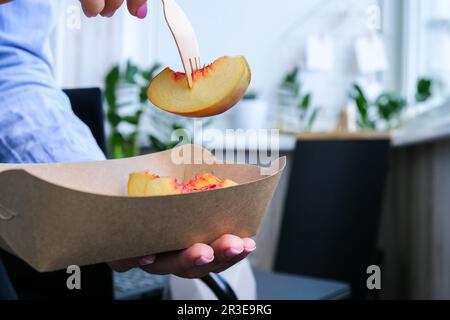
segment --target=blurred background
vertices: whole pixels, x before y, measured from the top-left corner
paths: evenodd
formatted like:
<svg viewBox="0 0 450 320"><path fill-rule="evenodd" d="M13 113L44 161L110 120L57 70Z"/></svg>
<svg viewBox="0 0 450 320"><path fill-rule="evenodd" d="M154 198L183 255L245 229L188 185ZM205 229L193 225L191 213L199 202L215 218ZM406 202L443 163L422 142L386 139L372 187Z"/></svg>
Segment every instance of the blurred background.
<svg viewBox="0 0 450 320"><path fill-rule="evenodd" d="M420 1L411 0L399 1L297 1L284 1L278 4L267 1L209 1L207 6L197 1L179 0L191 19L199 38L203 63L208 64L223 55L245 55L250 62L253 73L251 92L270 106L266 114L267 126L294 129L302 125L293 120L288 121L294 111L281 107L280 92L287 77L297 66L299 73L297 81L301 83L301 95L311 94L310 109L319 108L313 127L316 131L333 130L336 126L341 111L350 103L349 95L355 82L359 84L373 101L383 92L396 92L407 100L409 107L415 107L415 96L418 81L423 78L434 80L433 92L435 100L448 94L449 74L448 45L448 0ZM104 86L105 77L114 65L118 64L124 67L128 60L141 69L147 69L156 64L182 70L175 45L165 24L160 1L150 2L149 17L143 21L133 19L123 8L111 19L89 19L82 16L77 1L67 1L68 5L55 36L54 50L59 82L64 87ZM215 120L230 120L231 113ZM280 115L280 108L286 113ZM411 109L406 116L414 113Z"/></svg>
<svg viewBox="0 0 450 320"><path fill-rule="evenodd" d="M284 0L280 1L258 0L199 1L178 0L191 19L199 39L203 64L207 64L224 55L245 55L251 66L254 77L248 95L233 110L202 123L210 128L280 128L280 154L288 156L288 166L257 238L259 248L250 259L260 297L298 299L332 299L345 298L368 299L450 299L450 291L450 70L450 0ZM89 19L82 16L78 0L68 0L52 43L58 81L65 89L95 87L102 88L106 121L107 149L110 157L118 158L170 148L175 144L169 139L172 129L191 127L192 121L168 115L151 106L144 95L148 80L166 65L177 71L182 69L176 47L164 20L160 1L149 1L149 16L143 21L131 17L123 8L111 19L101 18ZM134 272L114 277L118 298L141 297L159 297L168 279L161 277L152 277ZM247 153L259 146L250 144L243 147ZM381 286L376 280L377 270L381 272Z"/></svg>

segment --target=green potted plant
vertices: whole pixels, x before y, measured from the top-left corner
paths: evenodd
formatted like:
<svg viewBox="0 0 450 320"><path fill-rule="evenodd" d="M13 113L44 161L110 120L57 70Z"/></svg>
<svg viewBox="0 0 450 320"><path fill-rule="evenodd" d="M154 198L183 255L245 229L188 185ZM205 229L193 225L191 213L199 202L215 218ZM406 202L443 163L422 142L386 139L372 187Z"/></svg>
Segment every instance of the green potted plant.
<svg viewBox="0 0 450 320"><path fill-rule="evenodd" d="M312 131L316 120L320 110L318 107L312 107L312 93L307 93L303 95L301 91L299 91L298 96L298 102L297 106L299 110L301 123L302 123L302 131Z"/></svg>
<svg viewBox="0 0 450 320"><path fill-rule="evenodd" d="M381 94L376 100L375 103L379 117L386 122L388 129L398 124L399 117L401 113L407 104L406 100L399 94L394 92L389 92Z"/></svg>
<svg viewBox="0 0 450 320"><path fill-rule="evenodd" d="M367 98L362 88L359 85L355 84L353 86L353 91L350 95L354 102L357 108L358 114L357 124L360 129L371 130L375 129L376 125L370 113L371 109L371 104Z"/></svg>
<svg viewBox="0 0 450 320"><path fill-rule="evenodd" d="M354 102L357 108L358 114L357 124L360 129L365 130L373 130L385 128L390 129L398 124L401 113L407 105L406 99L396 92L385 92L378 96L374 101L370 101L360 85L354 84L352 93L349 95Z"/></svg>
<svg viewBox="0 0 450 320"><path fill-rule="evenodd" d="M432 80L428 78L420 78L417 83L416 93L415 96L416 102L421 103L425 102L431 98L432 94L433 80Z"/></svg>
<svg viewBox="0 0 450 320"><path fill-rule="evenodd" d="M298 131L310 131L312 130L320 110L318 107L313 107L312 104L313 97L311 92L303 92L302 84L300 80L300 68L295 67L283 78L278 91L278 101L281 108L281 127L284 129Z"/></svg>
<svg viewBox="0 0 450 320"><path fill-rule="evenodd" d="M392 91L388 92L384 92L377 97L373 102L369 100L360 85L354 84L350 96L357 108L358 114L358 128L365 130L371 130L383 128L391 129L392 128L399 125L402 113L408 105L408 101L398 93ZM434 80L424 77L418 79L414 99L410 104L422 105L429 101L433 95Z"/></svg>

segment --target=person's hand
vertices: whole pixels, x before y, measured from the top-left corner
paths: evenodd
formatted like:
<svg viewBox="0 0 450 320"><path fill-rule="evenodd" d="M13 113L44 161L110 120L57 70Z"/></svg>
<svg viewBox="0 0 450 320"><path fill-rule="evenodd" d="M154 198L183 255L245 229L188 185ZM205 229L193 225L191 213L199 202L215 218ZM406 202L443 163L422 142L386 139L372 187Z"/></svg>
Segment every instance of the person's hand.
<svg viewBox="0 0 450 320"><path fill-rule="evenodd" d="M94 17L100 15L106 17L112 17L124 2L124 0L80 0L82 7L84 12L87 17ZM127 0L127 6L129 11L132 15L137 17L141 19L145 18L147 14L147 0Z"/></svg>
<svg viewBox="0 0 450 320"><path fill-rule="evenodd" d="M113 270L117 272L125 272L133 268L140 268L148 273L161 275L172 274L185 278L199 278L211 273L218 273L227 269L243 259L256 249L256 244L251 238L241 238L231 235L225 235L220 238L209 245L203 244L196 244L187 249L181 251L165 253L147 257L122 260L109 263Z"/></svg>

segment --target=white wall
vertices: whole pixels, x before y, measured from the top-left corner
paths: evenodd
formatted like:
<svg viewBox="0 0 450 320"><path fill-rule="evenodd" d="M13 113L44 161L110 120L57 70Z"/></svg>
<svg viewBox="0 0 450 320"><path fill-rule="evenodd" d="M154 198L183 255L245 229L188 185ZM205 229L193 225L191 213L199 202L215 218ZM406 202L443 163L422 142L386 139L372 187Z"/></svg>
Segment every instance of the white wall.
<svg viewBox="0 0 450 320"><path fill-rule="evenodd" d="M365 10L372 0L277 0L178 0L191 19L198 34L202 55L202 63L208 63L223 55L243 54L248 58L253 72L252 88L260 93L271 102L272 110L276 108L276 89L280 80L288 69L301 61L305 38L312 33L330 33L335 38L337 59L335 70L326 74L322 73L305 73L305 85L313 91L315 97L314 102L324 108L320 119L319 128L330 128L334 126L337 113L346 102L350 86L356 76L352 68L352 44L355 37L364 34L366 22ZM109 66L132 55L134 61L142 65L150 65L154 60L177 69L181 69L177 51L167 27L164 23L160 1L150 1L150 16L144 22L131 18L123 10L110 20L104 18L92 19L82 18L81 30L68 30L67 25L67 14L62 18L58 41L59 55L58 66L60 82L66 87L100 85ZM348 13L343 23L337 23L344 13ZM68 0L67 3L77 5L78 1Z"/></svg>

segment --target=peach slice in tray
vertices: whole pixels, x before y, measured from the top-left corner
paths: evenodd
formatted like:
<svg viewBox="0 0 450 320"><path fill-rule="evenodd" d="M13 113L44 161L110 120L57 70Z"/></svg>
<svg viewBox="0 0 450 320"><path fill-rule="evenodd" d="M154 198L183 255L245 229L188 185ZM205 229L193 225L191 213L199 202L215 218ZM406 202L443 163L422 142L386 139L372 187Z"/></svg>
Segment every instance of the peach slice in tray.
<svg viewBox="0 0 450 320"><path fill-rule="evenodd" d="M179 183L176 179L169 177L162 177L146 172L140 172L136 173L129 174L128 187L128 195L133 197L150 196L172 195L186 193L197 192L235 186L239 184L229 179L222 180L210 174L206 173L195 177L184 184Z"/></svg>
<svg viewBox="0 0 450 320"><path fill-rule="evenodd" d="M152 80L148 88L147 93L149 99L154 105L163 110L171 113L188 117L207 117L220 114L228 110L238 103L245 93L249 86L251 79L251 73L249 65L245 57L241 56L235 57L224 57L220 58L210 65L194 72L193 77L193 89L189 88L185 74L173 71L169 68L165 69Z"/></svg>
<svg viewBox="0 0 450 320"><path fill-rule="evenodd" d="M192 179L187 183L183 186L188 190L193 191L197 191L214 189L218 188L222 181L216 177L210 174L203 174Z"/></svg>
<svg viewBox="0 0 450 320"><path fill-rule="evenodd" d="M128 195L132 196L137 195L141 195L145 193L145 190L147 183L151 181L159 178L160 177L147 172L142 172L140 173L133 173L129 175L128 186Z"/></svg>

